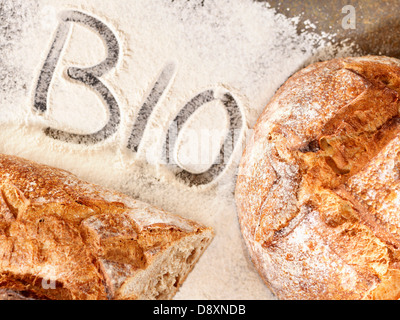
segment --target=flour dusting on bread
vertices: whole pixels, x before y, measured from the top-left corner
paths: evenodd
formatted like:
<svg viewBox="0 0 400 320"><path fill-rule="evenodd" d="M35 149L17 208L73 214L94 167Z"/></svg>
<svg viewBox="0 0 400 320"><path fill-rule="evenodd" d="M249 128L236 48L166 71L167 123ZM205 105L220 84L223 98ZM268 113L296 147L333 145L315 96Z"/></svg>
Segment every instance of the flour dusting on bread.
<svg viewBox="0 0 400 320"><path fill-rule="evenodd" d="M253 260L261 275L280 299L398 299L400 295L399 285L400 261L400 222L398 209L399 179L398 167L400 124L400 64L398 60L385 57L363 57L359 58L340 58L311 65L291 77L278 91L259 120L242 160L236 191L236 196L242 230Z"/></svg>

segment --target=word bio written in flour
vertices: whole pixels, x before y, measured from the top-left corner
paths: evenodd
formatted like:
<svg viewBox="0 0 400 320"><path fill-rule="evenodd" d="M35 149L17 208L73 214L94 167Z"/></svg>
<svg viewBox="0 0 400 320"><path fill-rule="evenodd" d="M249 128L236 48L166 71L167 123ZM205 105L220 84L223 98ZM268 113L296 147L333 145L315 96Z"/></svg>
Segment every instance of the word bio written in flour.
<svg viewBox="0 0 400 320"><path fill-rule="evenodd" d="M211 89L198 94L186 104L177 115L167 131L161 159L167 163L179 179L191 185L202 185L210 183L221 175L238 145L237 133L244 128L244 119L241 109L232 94L226 91L222 94ZM87 14L77 11L63 11L60 16L61 20L57 29L55 37L39 76L34 97L34 109L40 114L44 114L49 108L48 96L55 70L67 40L72 23L78 23L96 32L106 44L107 56L100 64L86 68L69 67L67 73L69 78L87 86L97 93L107 106L109 114L108 122L102 129L92 134L76 134L51 128L45 129L45 134L54 139L68 143L88 145L98 144L114 135L118 130L121 120L121 114L117 100L100 78L116 66L121 54L117 37L106 24ZM221 146L219 156L209 168L203 173L192 173L187 171L178 164L174 162L171 155L176 147L176 141L183 127L198 109L204 105L213 101L218 101L222 103L229 117L229 130ZM137 152L139 148L150 117L172 80L175 69L175 64L168 64L161 73L153 88L140 109L133 125L133 129L126 147L133 152Z"/></svg>

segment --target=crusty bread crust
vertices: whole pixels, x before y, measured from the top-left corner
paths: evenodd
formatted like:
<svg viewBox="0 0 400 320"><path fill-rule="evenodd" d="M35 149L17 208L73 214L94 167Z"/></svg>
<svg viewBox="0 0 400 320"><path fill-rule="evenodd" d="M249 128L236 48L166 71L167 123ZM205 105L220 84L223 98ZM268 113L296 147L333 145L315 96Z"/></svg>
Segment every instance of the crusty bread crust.
<svg viewBox="0 0 400 320"><path fill-rule="evenodd" d="M168 213L126 196L80 180L71 173L12 156L0 155L0 281L1 297L5 298L62 299L96 300L101 299L171 299L189 272L212 239L212 230L192 221ZM155 276L163 287L162 292L149 292L150 288L135 280L137 276L143 277L142 282L151 282ZM146 278L142 276L150 267L152 271Z"/></svg>
<svg viewBox="0 0 400 320"><path fill-rule="evenodd" d="M368 56L368 57L336 59L311 65L295 74L280 88L259 119L254 129L254 134L245 150L240 167L236 191L236 199L242 232L254 263L263 279L280 299L398 299L400 295L400 214L399 210L400 200L400 60L386 57Z"/></svg>

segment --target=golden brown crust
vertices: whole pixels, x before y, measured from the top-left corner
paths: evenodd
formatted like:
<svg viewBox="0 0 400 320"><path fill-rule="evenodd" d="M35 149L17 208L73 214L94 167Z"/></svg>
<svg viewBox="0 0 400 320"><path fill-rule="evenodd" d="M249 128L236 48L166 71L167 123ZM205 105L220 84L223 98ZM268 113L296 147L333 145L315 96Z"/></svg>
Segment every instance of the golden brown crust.
<svg viewBox="0 0 400 320"><path fill-rule="evenodd" d="M399 208L400 190L398 166L400 151L400 61L385 57L362 57L339 59L314 64L302 70L289 79L278 91L256 124L253 136L244 153L237 182L236 197L242 231L254 262L263 278L280 299L352 299L375 298L398 299L400 294L399 286L393 284L399 277L400 219Z"/></svg>
<svg viewBox="0 0 400 320"><path fill-rule="evenodd" d="M80 180L71 173L12 156L0 155L0 286L4 297L25 296L41 299L129 299L134 295L127 297L118 291L126 280L141 270L145 270L158 255L178 241L192 235L200 234L210 229L196 223L165 212L123 195Z"/></svg>

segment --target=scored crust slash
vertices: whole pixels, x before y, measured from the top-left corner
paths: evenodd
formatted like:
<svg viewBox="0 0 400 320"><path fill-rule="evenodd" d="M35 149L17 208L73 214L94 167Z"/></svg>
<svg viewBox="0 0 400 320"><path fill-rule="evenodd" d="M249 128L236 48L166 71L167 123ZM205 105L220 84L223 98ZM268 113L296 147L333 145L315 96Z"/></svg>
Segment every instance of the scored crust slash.
<svg viewBox="0 0 400 320"><path fill-rule="evenodd" d="M400 299L400 216L399 212L400 194L399 164L400 146L400 60L384 57L370 56L366 57L338 59L314 64L295 74L281 87L260 118L242 160L237 184L236 197L242 231L254 262L262 277L280 299Z"/></svg>
<svg viewBox="0 0 400 320"><path fill-rule="evenodd" d="M12 156L0 155L0 298L9 300L30 299L74 300L129 299L171 299L177 291L213 238L213 230L197 223L163 211L119 193L85 182L68 172Z"/></svg>

